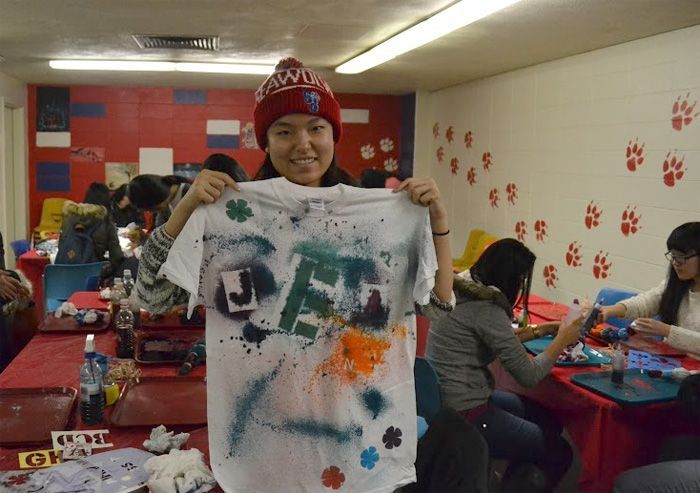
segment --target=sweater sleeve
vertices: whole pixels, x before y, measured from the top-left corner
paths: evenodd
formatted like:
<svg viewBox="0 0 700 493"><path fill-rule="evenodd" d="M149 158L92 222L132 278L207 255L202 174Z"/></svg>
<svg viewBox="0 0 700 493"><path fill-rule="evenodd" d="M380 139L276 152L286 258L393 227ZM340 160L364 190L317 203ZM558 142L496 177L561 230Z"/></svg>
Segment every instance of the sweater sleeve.
<svg viewBox="0 0 700 493"><path fill-rule="evenodd" d="M700 332L676 326L672 326L669 335L666 339L666 342L670 345L676 348L696 355L700 355Z"/></svg>
<svg viewBox="0 0 700 493"><path fill-rule="evenodd" d="M176 305L188 303L189 294L184 290L166 279L157 277L161 267L166 260L169 252L175 240L166 233L163 226L154 229L145 244L139 262L139 269L136 284L132 295L138 306L154 314L161 314L166 312Z"/></svg>
<svg viewBox="0 0 700 493"><path fill-rule="evenodd" d="M106 225L107 245L109 256L109 260L112 266L116 268L121 265L121 264L124 259L124 255L119 242L118 233L116 228L110 219L105 220Z"/></svg>
<svg viewBox="0 0 700 493"><path fill-rule="evenodd" d="M491 311L496 310L500 313L496 314L492 313L477 318L488 322L488 326L480 327L482 339L508 372L512 375L516 382L524 387L533 387L549 374L554 363L546 354L542 353L533 359L529 355L513 330L510 321L507 316L502 310L491 303L485 303L484 309Z"/></svg>
<svg viewBox="0 0 700 493"><path fill-rule="evenodd" d="M663 280L657 287L633 297L619 302L626 307L626 312L624 318L629 319L634 319L642 317L652 317L658 314L661 298L667 281Z"/></svg>

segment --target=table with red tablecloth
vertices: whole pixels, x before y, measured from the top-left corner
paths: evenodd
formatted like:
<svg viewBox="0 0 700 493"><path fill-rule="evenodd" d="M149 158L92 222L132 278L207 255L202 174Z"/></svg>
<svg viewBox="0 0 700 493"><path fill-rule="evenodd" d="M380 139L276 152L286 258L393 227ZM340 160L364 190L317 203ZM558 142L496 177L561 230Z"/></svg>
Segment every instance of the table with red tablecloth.
<svg viewBox="0 0 700 493"><path fill-rule="evenodd" d="M700 424L682 419L675 401L631 407L623 406L574 384L570 379L573 374L604 370L596 367L554 367L550 375L533 388L526 389L517 384L498 362L491 365L497 388L514 392L532 399L554 412L564 425L579 453L581 461L581 471L578 484L580 492L611 492L615 477L624 470L655 462L662 440L672 434L690 433L700 435ZM567 312L566 306L534 296L530 300L530 322L539 323L560 318L560 314ZM689 369L700 369L700 361L688 357L681 359L683 366ZM586 341L593 346L600 346L594 342ZM547 316L537 315L544 312Z"/></svg>
<svg viewBox="0 0 700 493"><path fill-rule="evenodd" d="M85 334L55 334L39 333L32 340L0 375L0 389L15 388L61 387L68 386L79 390L79 369L83 361ZM150 427L112 427L106 419L104 424L93 426L83 426L76 408L75 429L110 429L109 438L116 448L132 447L143 448L142 444L150 432ZM19 470L18 452L52 448L50 443L21 447L0 447L0 470ZM173 427L176 432L186 431L193 434L187 445L208 454L208 438L205 426ZM96 334L96 351L110 355L115 355L116 337L112 330ZM177 365L151 364L140 366L143 376L176 376ZM205 375L205 367L197 366L189 377L201 377ZM112 410L109 406L106 411L107 418Z"/></svg>
<svg viewBox="0 0 700 493"><path fill-rule="evenodd" d="M27 278L32 283L33 289L33 298L37 308L37 312L40 317L43 316L43 276L45 268L50 263L49 256L41 256L37 254L37 250L33 249L19 256L16 262L16 269L21 270Z"/></svg>

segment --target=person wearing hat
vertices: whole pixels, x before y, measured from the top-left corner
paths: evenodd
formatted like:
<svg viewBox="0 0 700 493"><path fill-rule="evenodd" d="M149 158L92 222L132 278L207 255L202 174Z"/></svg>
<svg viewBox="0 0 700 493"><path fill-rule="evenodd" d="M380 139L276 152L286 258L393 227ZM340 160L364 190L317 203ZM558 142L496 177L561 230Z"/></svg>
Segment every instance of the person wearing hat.
<svg viewBox="0 0 700 493"><path fill-rule="evenodd" d="M416 426L413 374L415 315L414 301L434 315L450 311L453 302L448 217L440 192L433 179L409 178L392 191L355 189L356 180L336 164L335 145L342 136L340 107L326 81L291 57L282 61L255 93L254 121L256 138L266 157L252 182L239 184L223 173L203 169L162 228L155 229L144 247L135 295L143 308L160 314L176 304L207 305L208 404L211 464L217 480L225 491L319 491L329 488L356 491L392 491L415 480Z"/></svg>

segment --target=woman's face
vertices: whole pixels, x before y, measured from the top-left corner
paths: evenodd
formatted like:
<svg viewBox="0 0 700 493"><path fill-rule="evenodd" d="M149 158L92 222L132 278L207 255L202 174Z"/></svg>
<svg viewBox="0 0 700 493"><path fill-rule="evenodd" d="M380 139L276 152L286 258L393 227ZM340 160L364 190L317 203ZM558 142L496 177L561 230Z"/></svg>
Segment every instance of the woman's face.
<svg viewBox="0 0 700 493"><path fill-rule="evenodd" d="M329 122L323 118L307 114L289 114L278 119L270 126L267 132L268 143L266 148L274 167L280 175L292 182L300 185L316 187L321 186L321 179L328 169L332 161L334 154L333 128Z"/></svg>
<svg viewBox="0 0 700 493"><path fill-rule="evenodd" d="M686 253L673 249L669 252L672 259L671 263L678 277L682 281L686 281L700 277L700 258L696 252L690 252Z"/></svg>
<svg viewBox="0 0 700 493"><path fill-rule="evenodd" d="M124 195L122 199L118 202L118 207L121 209L123 209L130 205L130 203L129 199L127 195Z"/></svg>

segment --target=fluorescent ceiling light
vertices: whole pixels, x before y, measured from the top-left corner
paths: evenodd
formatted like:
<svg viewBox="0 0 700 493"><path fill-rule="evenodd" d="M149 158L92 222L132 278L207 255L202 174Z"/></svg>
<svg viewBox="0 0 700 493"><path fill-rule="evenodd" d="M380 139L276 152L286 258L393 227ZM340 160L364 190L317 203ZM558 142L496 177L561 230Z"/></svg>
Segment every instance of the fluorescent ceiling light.
<svg viewBox="0 0 700 493"><path fill-rule="evenodd" d="M504 8L516 3L522 0L463 0L383 42L364 53L336 67L335 72L349 74L357 74L388 61L402 54L417 48Z"/></svg>
<svg viewBox="0 0 700 493"><path fill-rule="evenodd" d="M225 73L236 74L253 74L268 75L273 73L275 65L240 64L212 63L188 63L180 62L175 64L175 70L183 72Z"/></svg>
<svg viewBox="0 0 700 493"><path fill-rule="evenodd" d="M49 64L51 68L62 70L95 70L118 71L175 71L174 63L170 62L131 61L87 60L50 60Z"/></svg>
<svg viewBox="0 0 700 493"><path fill-rule="evenodd" d="M222 63L193 63L171 62L131 61L85 60L50 60L49 64L51 68L63 70L95 70L118 71L156 71L163 72L170 71L216 73L245 74L262 75L272 74L275 65Z"/></svg>

